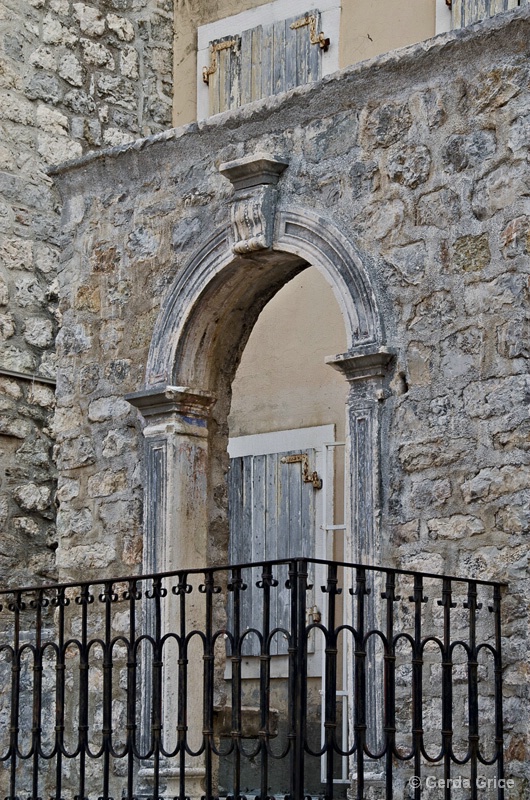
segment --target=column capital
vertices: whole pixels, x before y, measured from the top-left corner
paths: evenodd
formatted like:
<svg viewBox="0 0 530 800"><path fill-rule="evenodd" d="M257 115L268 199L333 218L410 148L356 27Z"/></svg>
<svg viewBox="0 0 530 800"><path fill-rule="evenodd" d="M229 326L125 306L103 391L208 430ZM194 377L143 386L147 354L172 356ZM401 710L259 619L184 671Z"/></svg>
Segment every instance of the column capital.
<svg viewBox="0 0 530 800"><path fill-rule="evenodd" d="M183 387L160 384L154 386L125 395L125 399L139 410L144 418L157 417L162 418L177 415L191 423L205 427L216 398L206 391Z"/></svg>
<svg viewBox="0 0 530 800"><path fill-rule="evenodd" d="M351 384L376 380L382 381L388 374L397 352L392 348L385 346L365 346L357 350L353 349L345 353L332 356L326 358L326 363L341 372Z"/></svg>

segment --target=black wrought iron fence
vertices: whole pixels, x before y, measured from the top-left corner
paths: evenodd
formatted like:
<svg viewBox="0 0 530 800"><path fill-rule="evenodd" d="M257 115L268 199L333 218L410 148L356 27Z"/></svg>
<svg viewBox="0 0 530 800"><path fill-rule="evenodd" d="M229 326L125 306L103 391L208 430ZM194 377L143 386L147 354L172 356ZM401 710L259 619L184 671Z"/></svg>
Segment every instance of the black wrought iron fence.
<svg viewBox="0 0 530 800"><path fill-rule="evenodd" d="M487 797L503 798L503 751L500 583L340 563L299 559L4 591L0 592L1 759L6 797L53 798L214 797L342 797L353 784L357 799L365 798L368 784L376 786L379 797L430 796L450 798L455 785L468 787L467 797L478 798L487 779Z"/></svg>

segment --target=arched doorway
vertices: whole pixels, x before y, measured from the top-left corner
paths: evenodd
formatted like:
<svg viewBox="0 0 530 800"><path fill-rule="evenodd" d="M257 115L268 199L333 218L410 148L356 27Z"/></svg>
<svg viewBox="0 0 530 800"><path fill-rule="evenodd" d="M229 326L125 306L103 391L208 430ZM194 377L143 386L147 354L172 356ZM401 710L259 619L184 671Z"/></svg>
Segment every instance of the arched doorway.
<svg viewBox="0 0 530 800"><path fill-rule="evenodd" d="M155 328L146 371L146 388L127 397L144 415L146 448L146 502L144 564L145 572L210 566L228 563L229 532L227 490L229 416L232 384L244 349L261 311L284 285L311 266L326 276L342 315L346 337L346 351L327 360L342 373L349 385L345 419L345 524L344 558L375 563L378 549L379 489L379 434L384 385L393 354L385 345L383 327L369 273L370 263L332 222L306 209L281 208L276 185L286 162L261 154L220 167L235 187L231 205L231 225L213 232L177 276L167 296Z"/></svg>

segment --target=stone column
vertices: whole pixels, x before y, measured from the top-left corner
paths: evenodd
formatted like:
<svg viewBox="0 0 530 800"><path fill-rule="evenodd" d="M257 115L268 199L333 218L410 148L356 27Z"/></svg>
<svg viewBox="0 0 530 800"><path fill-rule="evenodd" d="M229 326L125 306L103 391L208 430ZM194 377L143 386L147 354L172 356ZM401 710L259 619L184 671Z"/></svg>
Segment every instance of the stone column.
<svg viewBox="0 0 530 800"><path fill-rule="evenodd" d="M346 505L346 535L345 560L360 563L373 564L377 562L380 549L379 545L381 460L380 447L380 419L383 402L388 393L384 386L395 354L388 347L364 347L358 352L353 351L326 359L328 364L341 372L349 382L350 388L347 404L345 473L350 476L346 489L348 495Z"/></svg>
<svg viewBox="0 0 530 800"><path fill-rule="evenodd" d="M206 567L208 456L208 418L215 399L208 393L184 387L161 386L127 395L126 399L139 409L147 424L143 431L145 439L145 484L144 573ZM188 675L188 732L195 738L201 735L203 712L202 662L195 671L191 663ZM199 758L191 760L186 770L186 794L194 800L204 795L203 780L205 772ZM163 689L164 728L174 731L177 717L177 695L166 679ZM179 770L174 764L162 765L160 773L161 789L167 797L179 795ZM194 591L187 599L187 630L204 628L200 602ZM163 625L165 631L174 630L175 620L170 619L171 597L165 599ZM147 766L141 770L140 779L148 785L154 771ZM154 625L148 614L145 623L148 632ZM148 665L146 679L148 686L150 669ZM144 719L149 715L145 710Z"/></svg>
<svg viewBox="0 0 530 800"><path fill-rule="evenodd" d="M327 363L342 372L350 385L347 407L345 471L349 477L346 481L345 536L345 560L368 565L378 565L380 556L381 482L381 446L380 437L381 417L383 402L387 395L386 384L394 354L389 348L372 346L327 359ZM373 656L367 660L367 674L366 719L368 730L381 730L382 689L382 674L381 667ZM382 588L377 577L369 580L372 601L367 606L365 625L368 630L378 625L378 601ZM379 792L383 787L382 777L367 760L365 770L365 782L368 792ZM345 603L345 623L353 624L351 604ZM351 772L352 786L347 796L356 797L356 773ZM348 686L352 686L352 676L348 675ZM353 718L350 718L350 730L353 730ZM348 663L353 663L353 658L348 658Z"/></svg>

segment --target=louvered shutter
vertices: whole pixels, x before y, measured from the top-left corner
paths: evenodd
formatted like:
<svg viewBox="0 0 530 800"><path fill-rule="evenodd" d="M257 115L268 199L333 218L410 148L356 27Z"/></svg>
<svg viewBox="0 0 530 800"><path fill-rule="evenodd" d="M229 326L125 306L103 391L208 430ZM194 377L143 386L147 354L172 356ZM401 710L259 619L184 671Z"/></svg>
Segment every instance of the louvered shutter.
<svg viewBox="0 0 530 800"><path fill-rule="evenodd" d="M316 32L320 32L320 13L314 10L295 17L246 30L239 36L228 37L210 42L212 63L217 62L208 77L210 115L232 109L252 101L288 90L297 86L317 81L321 76L321 66L322 50L319 44L311 44L310 25L302 25L292 28L292 24L314 16Z"/></svg>
<svg viewBox="0 0 530 800"><path fill-rule="evenodd" d="M314 557L315 537L315 487L303 480L303 466L302 462L286 463L281 458L296 454L291 452L231 458L229 476L230 557L232 564L284 559L291 557ZM261 569L255 567L249 587L241 596L242 606L240 625L242 631L254 627L261 631L263 608L261 591L255 587L261 576ZM289 569L285 566L275 570L275 578L280 582L272 594L270 627L290 628L290 597L285 585ZM251 637L242 652L247 655L259 655L256 637ZM277 636L270 654L287 654L287 646ZM311 471L315 462L315 450L305 448Z"/></svg>
<svg viewBox="0 0 530 800"><path fill-rule="evenodd" d="M493 16L498 13L512 9L527 4L527 0L452 0L451 12L452 14L452 28L458 29Z"/></svg>

